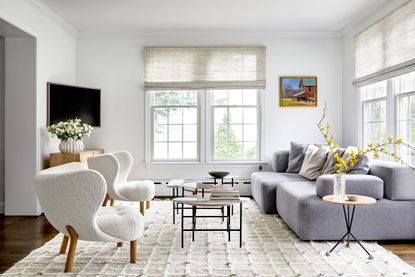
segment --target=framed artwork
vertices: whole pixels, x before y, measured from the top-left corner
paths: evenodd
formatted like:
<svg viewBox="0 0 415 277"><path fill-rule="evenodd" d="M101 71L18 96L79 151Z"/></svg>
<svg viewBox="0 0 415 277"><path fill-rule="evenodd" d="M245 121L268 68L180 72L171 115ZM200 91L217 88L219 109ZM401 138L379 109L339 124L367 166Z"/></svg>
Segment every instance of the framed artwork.
<svg viewBox="0 0 415 277"><path fill-rule="evenodd" d="M317 76L280 76L280 107L297 107L302 106L309 107L313 107L317 106Z"/></svg>

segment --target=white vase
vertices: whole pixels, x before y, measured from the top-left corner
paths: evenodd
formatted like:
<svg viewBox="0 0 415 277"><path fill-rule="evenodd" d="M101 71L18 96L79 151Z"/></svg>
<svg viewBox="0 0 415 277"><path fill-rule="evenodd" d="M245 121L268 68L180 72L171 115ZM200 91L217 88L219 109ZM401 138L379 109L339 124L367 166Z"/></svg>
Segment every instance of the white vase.
<svg viewBox="0 0 415 277"><path fill-rule="evenodd" d="M346 183L345 174L335 174L333 182L333 194L337 200L342 200L346 199Z"/></svg>
<svg viewBox="0 0 415 277"><path fill-rule="evenodd" d="M84 147L82 140L66 140L68 141L61 140L60 145L59 143L59 148L62 154L63 153L79 153L83 151Z"/></svg>

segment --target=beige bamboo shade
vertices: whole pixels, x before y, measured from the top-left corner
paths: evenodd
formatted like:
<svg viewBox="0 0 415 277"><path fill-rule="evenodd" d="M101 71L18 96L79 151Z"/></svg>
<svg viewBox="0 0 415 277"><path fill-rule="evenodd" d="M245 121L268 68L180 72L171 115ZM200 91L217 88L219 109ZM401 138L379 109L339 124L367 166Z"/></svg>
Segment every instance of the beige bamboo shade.
<svg viewBox="0 0 415 277"><path fill-rule="evenodd" d="M225 88L265 88L266 74L266 47L145 47L145 90L183 89L202 89Z"/></svg>
<svg viewBox="0 0 415 277"><path fill-rule="evenodd" d="M411 0L376 23L355 36L355 80L352 82L358 87L366 85L406 73L415 70L415 1Z"/></svg>

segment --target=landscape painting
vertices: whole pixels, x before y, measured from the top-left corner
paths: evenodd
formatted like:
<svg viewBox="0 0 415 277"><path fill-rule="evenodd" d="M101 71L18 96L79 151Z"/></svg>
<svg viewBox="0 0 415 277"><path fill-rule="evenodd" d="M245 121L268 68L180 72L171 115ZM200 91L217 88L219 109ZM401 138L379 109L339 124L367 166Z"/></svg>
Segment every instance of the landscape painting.
<svg viewBox="0 0 415 277"><path fill-rule="evenodd" d="M280 107L306 106L317 106L317 77L313 76L285 76L280 78Z"/></svg>

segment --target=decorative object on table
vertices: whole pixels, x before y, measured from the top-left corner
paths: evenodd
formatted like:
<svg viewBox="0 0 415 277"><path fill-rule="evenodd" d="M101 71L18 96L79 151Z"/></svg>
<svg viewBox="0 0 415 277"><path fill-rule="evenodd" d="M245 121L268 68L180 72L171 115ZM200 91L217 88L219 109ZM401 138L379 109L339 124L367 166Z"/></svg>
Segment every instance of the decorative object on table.
<svg viewBox="0 0 415 277"><path fill-rule="evenodd" d="M210 176L215 177L213 178L221 179L225 177L230 174L229 172L219 171L210 171L212 172L208 172Z"/></svg>
<svg viewBox="0 0 415 277"><path fill-rule="evenodd" d="M357 239L351 232L351 230L355 213L355 209L357 205L370 205L376 203L376 199L370 197L358 195L349 195L354 200L344 199L339 199L334 195L328 195L323 197L323 201L328 203L342 205L347 231L344 235L331 249L331 250L326 252L326 256L330 256L333 250L347 237L346 247L350 249L350 237L352 237L352 241L354 241L358 243L368 255L368 259L375 259L368 251ZM352 206L352 211L350 211L350 206Z"/></svg>
<svg viewBox="0 0 415 277"><path fill-rule="evenodd" d="M215 190L210 196L210 200L239 200L240 198L240 196L239 191L234 190L230 191L219 190Z"/></svg>
<svg viewBox="0 0 415 277"><path fill-rule="evenodd" d="M317 76L281 76L280 79L280 106L283 107L298 106L313 107L317 106Z"/></svg>
<svg viewBox="0 0 415 277"><path fill-rule="evenodd" d="M61 140L59 148L62 153L79 153L83 151L84 147L82 140L85 137L89 137L93 129L91 125L87 124L82 124L80 119L71 119L64 122L60 122L47 127L47 131Z"/></svg>
<svg viewBox="0 0 415 277"><path fill-rule="evenodd" d="M340 146L334 142L335 137L331 132L331 127L329 123L323 124L327 117L327 105L325 104L322 117L317 125L327 144L332 155L336 162L334 166L335 175L333 187L333 193L337 200L342 200L346 199L346 189L345 174L358 174L367 173L369 170L369 161L367 155L372 153L375 158L379 158L381 154L391 157L396 161L406 166L414 171L415 168L406 162L395 152L389 152L387 147L391 146L395 149L402 145L407 147L415 151L415 148L405 142L400 138L389 137L386 142L373 144L374 143L369 143L365 149L358 147L348 147L341 157L337 151Z"/></svg>

